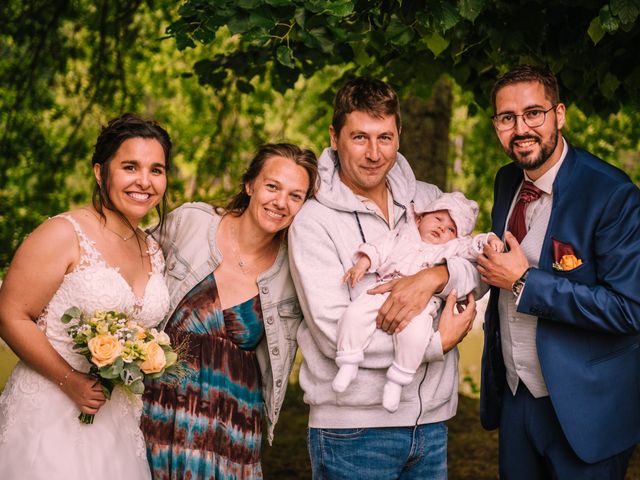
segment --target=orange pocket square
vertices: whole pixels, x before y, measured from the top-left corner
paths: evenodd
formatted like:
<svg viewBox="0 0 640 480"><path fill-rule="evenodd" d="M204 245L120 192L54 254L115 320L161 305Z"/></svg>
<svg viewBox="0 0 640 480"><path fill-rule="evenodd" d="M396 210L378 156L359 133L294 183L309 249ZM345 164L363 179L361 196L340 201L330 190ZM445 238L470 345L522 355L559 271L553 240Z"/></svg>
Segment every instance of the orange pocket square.
<svg viewBox="0 0 640 480"><path fill-rule="evenodd" d="M552 238L553 251L554 261L552 265L552 268L557 271L569 271L576 268L582 264L582 259L577 258L571 245Z"/></svg>

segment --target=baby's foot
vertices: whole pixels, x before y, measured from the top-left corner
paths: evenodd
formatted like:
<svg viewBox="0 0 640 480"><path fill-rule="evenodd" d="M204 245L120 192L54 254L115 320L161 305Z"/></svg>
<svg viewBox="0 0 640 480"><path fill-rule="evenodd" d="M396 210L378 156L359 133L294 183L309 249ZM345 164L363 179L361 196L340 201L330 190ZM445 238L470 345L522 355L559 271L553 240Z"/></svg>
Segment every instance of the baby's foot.
<svg viewBox="0 0 640 480"><path fill-rule="evenodd" d="M384 408L390 412L394 412L398 409L402 390L402 386L393 382L389 381L384 385L383 396L383 404Z"/></svg>
<svg viewBox="0 0 640 480"><path fill-rule="evenodd" d="M336 375L332 384L332 387L335 392L340 393L344 392L351 382L356 378L358 370L358 364L343 364Z"/></svg>

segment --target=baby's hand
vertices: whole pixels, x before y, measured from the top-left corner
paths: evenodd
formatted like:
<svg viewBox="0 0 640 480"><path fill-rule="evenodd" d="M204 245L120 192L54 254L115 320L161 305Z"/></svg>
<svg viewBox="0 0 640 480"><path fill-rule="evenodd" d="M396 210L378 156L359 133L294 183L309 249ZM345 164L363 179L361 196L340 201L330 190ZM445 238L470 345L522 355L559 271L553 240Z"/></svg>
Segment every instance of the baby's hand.
<svg viewBox="0 0 640 480"><path fill-rule="evenodd" d="M494 234L490 234L487 240L488 245L492 248L491 249L498 253L500 253L504 252L504 243Z"/></svg>
<svg viewBox="0 0 640 480"><path fill-rule="evenodd" d="M343 278L343 283L348 283L353 288L357 282L361 280L365 273L367 269L360 269L357 265L350 268L345 274Z"/></svg>

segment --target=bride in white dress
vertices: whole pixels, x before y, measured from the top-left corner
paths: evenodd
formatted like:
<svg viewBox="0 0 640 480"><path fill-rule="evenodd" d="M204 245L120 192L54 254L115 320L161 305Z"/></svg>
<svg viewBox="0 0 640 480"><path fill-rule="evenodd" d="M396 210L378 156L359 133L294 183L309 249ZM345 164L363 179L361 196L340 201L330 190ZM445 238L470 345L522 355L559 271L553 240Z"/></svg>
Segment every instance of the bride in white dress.
<svg viewBox="0 0 640 480"><path fill-rule="evenodd" d="M100 135L92 158L96 184L93 205L69 212L47 220L30 235L17 251L0 291L0 334L21 359L0 396L0 480L47 479L135 480L150 478L143 437L139 428L141 402L137 396L128 396L116 387L110 400L106 400L95 378L87 375L89 365L85 358L72 350L72 342L60 318L69 307L76 306L89 313L99 310L119 310L131 315L146 327L160 323L167 311L170 299L162 276L164 264L161 251L153 239L138 228L139 221L155 206L162 220L167 177L171 155L171 142L166 131L153 122L127 114L109 122ZM96 415L92 425L79 423L79 412Z"/></svg>

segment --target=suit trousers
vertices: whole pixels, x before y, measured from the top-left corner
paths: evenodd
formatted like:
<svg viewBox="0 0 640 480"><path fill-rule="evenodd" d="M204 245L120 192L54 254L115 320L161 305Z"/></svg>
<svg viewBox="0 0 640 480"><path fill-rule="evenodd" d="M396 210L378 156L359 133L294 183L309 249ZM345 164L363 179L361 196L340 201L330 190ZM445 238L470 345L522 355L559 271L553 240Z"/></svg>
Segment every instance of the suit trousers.
<svg viewBox="0 0 640 480"><path fill-rule="evenodd" d="M583 480L592 479L624 479L625 475L634 446L614 456L593 464L586 463L577 456L564 435L549 396L535 398L521 381L514 396L507 385L504 391L499 436L499 456L500 478L508 480L579 479Z"/></svg>

